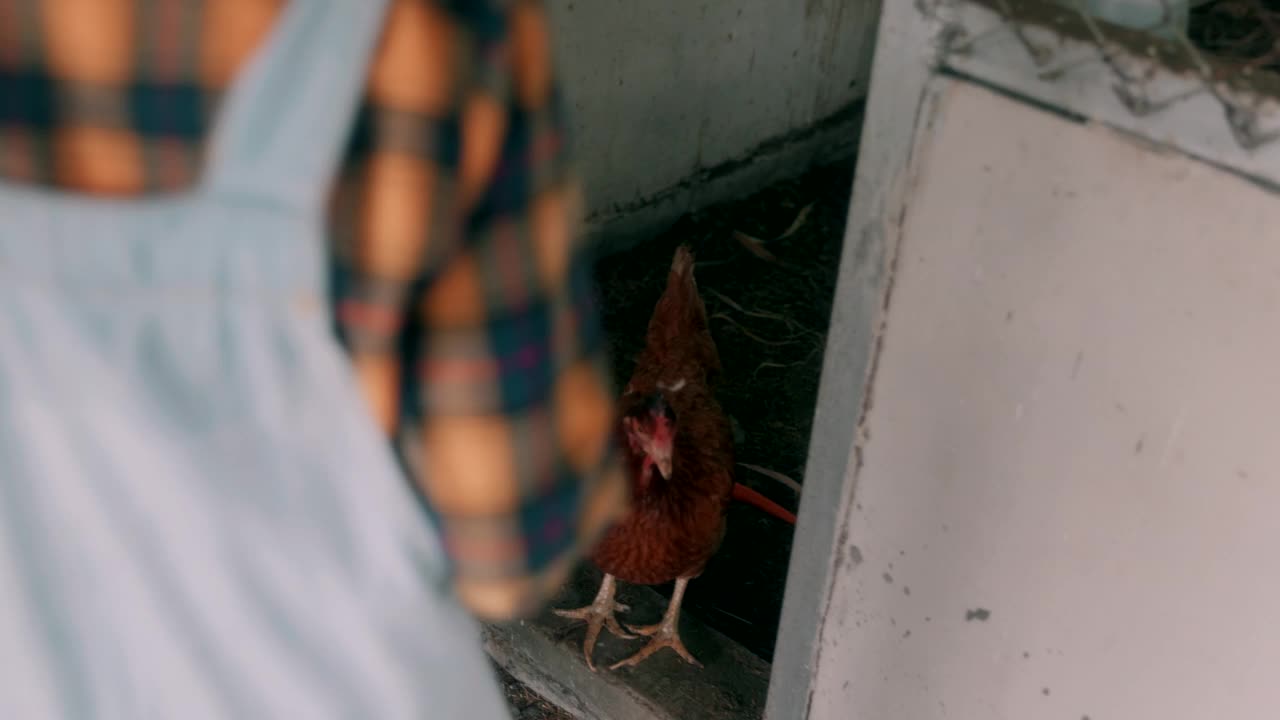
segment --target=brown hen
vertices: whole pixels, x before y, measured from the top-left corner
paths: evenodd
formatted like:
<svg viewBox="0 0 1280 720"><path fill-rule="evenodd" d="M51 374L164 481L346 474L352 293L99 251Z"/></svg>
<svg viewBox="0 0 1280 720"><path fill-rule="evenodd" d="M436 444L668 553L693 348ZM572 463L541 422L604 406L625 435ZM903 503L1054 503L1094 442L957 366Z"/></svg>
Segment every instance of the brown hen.
<svg viewBox="0 0 1280 720"><path fill-rule="evenodd" d="M680 607L688 581L699 575L724 538L726 513L734 487L732 475L734 461L731 423L713 396L712 387L721 366L693 273L693 255L686 246L676 251L665 290L650 321L645 346L620 404L623 445L631 467L633 500L630 513L608 532L592 555L593 562L606 574L594 603L576 610L556 610L559 615L586 621L588 628L584 643L586 662L594 670L592 651L602 627L623 638L634 637L627 630L652 638L648 645L634 655L613 665L611 669L637 664L662 648L670 647L689 663L699 664L682 644L678 631ZM628 609L614 600L615 579L648 586L675 581L674 592L662 621L654 626L622 628L614 614Z"/></svg>

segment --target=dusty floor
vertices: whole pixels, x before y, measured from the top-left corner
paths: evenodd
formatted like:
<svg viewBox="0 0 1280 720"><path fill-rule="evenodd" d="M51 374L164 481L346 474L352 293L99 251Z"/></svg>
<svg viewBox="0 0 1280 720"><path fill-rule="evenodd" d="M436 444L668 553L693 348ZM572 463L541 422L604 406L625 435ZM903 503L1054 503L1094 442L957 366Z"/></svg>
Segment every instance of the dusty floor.
<svg viewBox="0 0 1280 720"><path fill-rule="evenodd" d="M562 710L535 693L512 676L499 668L494 667L497 674L511 709L513 720L573 720L572 716Z"/></svg>
<svg viewBox="0 0 1280 720"><path fill-rule="evenodd" d="M696 273L725 369L720 396L724 408L737 421L744 435L737 451L738 461L761 466L801 483L850 191L853 162L814 170L797 180L780 183L755 195L684 218L664 234L627 253L606 258L597 268L605 325L620 386L624 384L643 342L645 327L664 284L674 249L683 242L692 246L697 260ZM725 543L702 577L690 584L684 608L766 660L771 660L794 528L751 507L734 504ZM736 478L794 511L799 500L797 493L777 481L740 467ZM735 230L762 241L772 260L753 254ZM802 220L786 238L781 237L803 212ZM670 586L657 589L669 596Z"/></svg>

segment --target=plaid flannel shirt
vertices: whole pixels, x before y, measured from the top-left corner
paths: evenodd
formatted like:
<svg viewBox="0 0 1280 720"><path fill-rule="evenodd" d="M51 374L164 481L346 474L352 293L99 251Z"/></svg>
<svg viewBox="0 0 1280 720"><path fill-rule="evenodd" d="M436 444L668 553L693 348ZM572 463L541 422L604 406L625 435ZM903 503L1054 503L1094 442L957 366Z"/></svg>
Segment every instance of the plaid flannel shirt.
<svg viewBox="0 0 1280 720"><path fill-rule="evenodd" d="M398 444L442 533L460 599L482 617L501 619L527 614L539 607L627 502L611 429L614 407L587 258L576 232L577 189L570 171L544 10L536 0L396 0L391 6L331 208L336 325L376 419ZM87 193L122 196L172 193L189 187L200 170L203 142L222 92L271 28L282 0L0 0L0 178Z"/></svg>

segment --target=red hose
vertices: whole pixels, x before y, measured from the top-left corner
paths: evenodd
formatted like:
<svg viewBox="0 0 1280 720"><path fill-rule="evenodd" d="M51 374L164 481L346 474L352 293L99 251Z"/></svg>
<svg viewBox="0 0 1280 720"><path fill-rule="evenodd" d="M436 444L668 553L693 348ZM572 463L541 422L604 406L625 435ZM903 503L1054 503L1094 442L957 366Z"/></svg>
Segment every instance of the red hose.
<svg viewBox="0 0 1280 720"><path fill-rule="evenodd" d="M732 492L733 499L744 502L792 525L796 525L796 516L770 499L754 490L739 483L735 483Z"/></svg>

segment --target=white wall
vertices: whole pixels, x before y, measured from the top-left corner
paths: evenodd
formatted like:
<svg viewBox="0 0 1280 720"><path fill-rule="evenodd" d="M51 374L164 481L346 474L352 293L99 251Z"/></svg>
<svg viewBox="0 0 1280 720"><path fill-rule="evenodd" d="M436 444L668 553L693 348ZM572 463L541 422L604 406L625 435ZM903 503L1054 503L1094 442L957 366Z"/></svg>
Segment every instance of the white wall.
<svg viewBox="0 0 1280 720"><path fill-rule="evenodd" d="M848 108L865 95L879 5L878 0L808 0L787 3L770 0L653 0L552 0L549 5L556 24L558 59L574 121L575 142L586 181L589 222L595 229L646 230L693 207L755 189L784 173L802 170L816 155L851 149L858 116Z"/></svg>
<svg viewBox="0 0 1280 720"><path fill-rule="evenodd" d="M844 526L828 616L821 636L810 718L827 719L957 718L963 720L1272 718L1279 706L1280 575L1274 553L1280 545L1280 443L1276 443L1280 376L1280 200L1234 176L1177 155L1159 153L1105 129L1079 125L966 84L945 84L910 193L857 474Z"/></svg>

